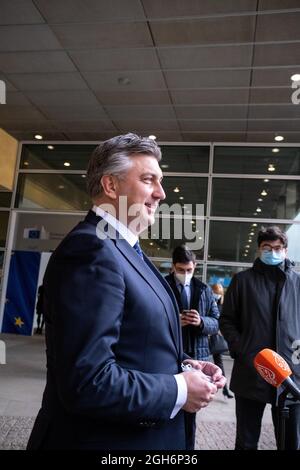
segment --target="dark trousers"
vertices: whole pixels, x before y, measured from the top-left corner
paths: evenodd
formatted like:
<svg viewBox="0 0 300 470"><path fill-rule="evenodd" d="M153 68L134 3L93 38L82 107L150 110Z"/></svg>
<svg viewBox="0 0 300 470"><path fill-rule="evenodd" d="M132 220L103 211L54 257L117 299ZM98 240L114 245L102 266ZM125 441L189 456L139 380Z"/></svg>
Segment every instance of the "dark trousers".
<svg viewBox="0 0 300 470"><path fill-rule="evenodd" d="M256 401L236 396L236 418L237 422L236 431L236 437L235 450L256 450L258 445L261 429L261 425L263 414L266 404ZM289 417L286 421L285 430L285 450L300 450L300 404L296 404L289 406ZM278 408L272 405L272 418L276 436L277 436L278 426Z"/></svg>
<svg viewBox="0 0 300 470"><path fill-rule="evenodd" d="M186 449L189 450L194 450L195 444L196 424L196 413L191 413L185 412L184 415L185 424L186 444Z"/></svg>

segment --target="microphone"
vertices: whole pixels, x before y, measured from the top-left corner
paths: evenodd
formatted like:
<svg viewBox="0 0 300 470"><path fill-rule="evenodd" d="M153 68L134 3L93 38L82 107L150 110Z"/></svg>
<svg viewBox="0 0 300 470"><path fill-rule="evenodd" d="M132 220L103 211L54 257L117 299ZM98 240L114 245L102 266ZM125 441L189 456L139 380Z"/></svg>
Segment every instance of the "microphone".
<svg viewBox="0 0 300 470"><path fill-rule="evenodd" d="M254 365L257 371L265 381L278 388L281 385L297 399L300 400L300 391L296 385L290 377L292 371L286 361L278 354L274 351L266 348L261 351L255 356L254 361Z"/></svg>

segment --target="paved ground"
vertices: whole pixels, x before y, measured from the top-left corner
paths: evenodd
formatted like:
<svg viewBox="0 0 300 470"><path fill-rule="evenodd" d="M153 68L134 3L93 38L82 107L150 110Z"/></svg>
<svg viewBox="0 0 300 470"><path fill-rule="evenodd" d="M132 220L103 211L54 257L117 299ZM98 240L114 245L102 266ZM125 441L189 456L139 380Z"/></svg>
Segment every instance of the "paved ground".
<svg viewBox="0 0 300 470"><path fill-rule="evenodd" d="M45 352L44 337L38 336L28 337L9 335L0 335L0 340L4 341L6 346L6 365L0 364L0 449L24 449L40 404L45 381ZM224 399L220 391L215 400L206 408L197 414L197 425L196 448L204 450L222 450L233 449L234 445L235 432L234 399ZM269 408L267 409L264 417L260 445L260 449L275 449L275 443ZM230 377L232 362L229 357L225 357L225 368L227 377Z"/></svg>

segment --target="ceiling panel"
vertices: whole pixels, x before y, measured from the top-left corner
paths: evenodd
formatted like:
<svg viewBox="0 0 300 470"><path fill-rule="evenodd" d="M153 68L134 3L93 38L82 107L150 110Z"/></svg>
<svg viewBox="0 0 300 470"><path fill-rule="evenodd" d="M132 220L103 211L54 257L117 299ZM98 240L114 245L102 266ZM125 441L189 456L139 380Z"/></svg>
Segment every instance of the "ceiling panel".
<svg viewBox="0 0 300 470"><path fill-rule="evenodd" d="M280 133L287 131L298 131L299 135L298 137L300 141L300 119L290 120L291 119L286 120L274 119L275 120L265 119L251 121L253 120L248 121L248 131L273 131L276 133Z"/></svg>
<svg viewBox="0 0 300 470"><path fill-rule="evenodd" d="M106 106L106 110L109 116L114 120L121 119L121 120L126 119L142 119L176 119L173 107L171 106L153 106L149 105L147 106Z"/></svg>
<svg viewBox="0 0 300 470"><path fill-rule="evenodd" d="M93 106L97 107L99 103L97 99L93 93L89 90L78 90L70 91L66 90L62 91L59 90L55 91L30 91L26 92L26 96L31 100L31 102L38 106L64 106L68 107L73 106Z"/></svg>
<svg viewBox="0 0 300 470"><path fill-rule="evenodd" d="M300 22L300 10L299 12L287 13L283 13L267 15L259 15L257 18L256 41L285 41L289 40L292 41L300 39L300 30L299 26Z"/></svg>
<svg viewBox="0 0 300 470"><path fill-rule="evenodd" d="M260 0L258 6L258 10L275 10L295 8L299 8L299 0Z"/></svg>
<svg viewBox="0 0 300 470"><path fill-rule="evenodd" d="M85 120L75 121L49 121L59 130L63 132L89 132L110 131L115 132L116 128L110 120L106 119L103 119L95 121L90 120L84 121Z"/></svg>
<svg viewBox="0 0 300 470"><path fill-rule="evenodd" d="M44 20L37 9L34 5L32 1L28 0L13 0L15 1L7 0L1 0L1 10L0 23L1 25L18 24L25 24L44 23Z"/></svg>
<svg viewBox="0 0 300 470"><path fill-rule="evenodd" d="M37 6L49 23L53 23L64 22L62 23L77 22L96 22L108 20L129 19L141 19L145 18L142 6L140 0L83 0L85 1L79 0L34 0Z"/></svg>
<svg viewBox="0 0 300 470"><path fill-rule="evenodd" d="M228 131L233 132L237 131L241 132L246 130L247 122L246 120L237 120L233 121L225 120L201 120L203 121L197 120L182 120L178 123L180 123L180 127L182 131L213 131L211 132L220 131Z"/></svg>
<svg viewBox="0 0 300 470"><path fill-rule="evenodd" d="M194 133L184 132L182 133L183 139L186 142L241 142L245 140L246 134L243 132L233 132L223 133L214 131L210 132L203 132L199 131Z"/></svg>
<svg viewBox="0 0 300 470"><path fill-rule="evenodd" d="M48 25L12 25L8 26L0 26L0 51L17 51L46 50L61 49L61 46L56 37L51 30Z"/></svg>
<svg viewBox="0 0 300 470"><path fill-rule="evenodd" d="M87 85L81 76L78 72L60 73L54 73L35 73L21 74L23 73L15 74L9 74L8 76L11 81L19 90L24 91L41 91L45 90L49 91L54 90L82 90L87 89Z"/></svg>
<svg viewBox="0 0 300 470"><path fill-rule="evenodd" d="M67 135L58 132L48 131L44 131L43 133L44 141L62 141L66 140ZM8 130L9 133L18 140L34 140L34 133L23 131L10 131Z"/></svg>
<svg viewBox="0 0 300 470"><path fill-rule="evenodd" d="M72 121L81 120L95 120L105 118L107 117L103 109L100 105L98 106L73 105L71 106L40 106L40 108L43 113L48 119L55 120L68 120Z"/></svg>
<svg viewBox="0 0 300 470"><path fill-rule="evenodd" d="M158 18L165 18L208 15L219 14L227 14L237 12L255 11L257 2L253 0L198 0L178 1L170 0L142 0L142 1L147 17Z"/></svg>
<svg viewBox="0 0 300 470"><path fill-rule="evenodd" d="M148 48L142 48L136 49L131 49L111 49L83 50L69 51L70 56L81 71L87 71L130 70L159 69L160 65L155 50Z"/></svg>
<svg viewBox="0 0 300 470"><path fill-rule="evenodd" d="M252 75L252 86L274 87L280 86L287 87L291 86L291 82L290 77L295 73L300 70L300 66L291 68L286 68L278 69L280 68L258 69L254 69Z"/></svg>
<svg viewBox="0 0 300 470"><path fill-rule="evenodd" d="M165 131L174 130L178 132L179 128L176 120L161 120L153 118L154 119L144 120L134 119L122 120L114 121L114 123L119 130L125 132L133 131L145 133L149 135L157 131Z"/></svg>
<svg viewBox="0 0 300 470"><path fill-rule="evenodd" d="M163 68L168 69L194 69L208 67L244 67L252 65L251 64L253 45L245 45L243 46L230 46L188 47L158 48L158 53Z"/></svg>
<svg viewBox="0 0 300 470"><path fill-rule="evenodd" d="M274 118L278 119L282 118L289 119L296 118L300 118L300 106L295 105L291 104L287 105L284 104L280 105L270 105L251 105L249 108L249 116L248 114L249 119L257 118L270 119Z"/></svg>
<svg viewBox="0 0 300 470"><path fill-rule="evenodd" d="M169 71L165 72L166 80L170 89L198 89L202 87L232 87L249 86L250 80L250 70L238 70L222 71L222 73L215 71L209 71L206 70L202 71Z"/></svg>
<svg viewBox="0 0 300 470"><path fill-rule="evenodd" d="M164 105L171 104L169 93L166 91L160 90L152 91L110 91L112 92L106 91L95 92L97 97L102 105L155 105L159 104Z"/></svg>
<svg viewBox="0 0 300 470"><path fill-rule="evenodd" d="M274 136L275 136L274 132L255 132L251 133L247 133L247 139L246 137L247 142L260 142L264 143L267 142L274 141ZM285 143L294 142L298 143L300 142L299 133L300 132L285 132Z"/></svg>
<svg viewBox="0 0 300 470"><path fill-rule="evenodd" d="M291 104L291 96L292 92L291 88L251 88L250 93L250 97L249 101L251 104L258 103L270 103L268 104L282 103Z"/></svg>
<svg viewBox="0 0 300 470"><path fill-rule="evenodd" d="M280 44L256 45L254 51L254 55L253 66L277 66L296 65L300 63L300 43L296 43Z"/></svg>
<svg viewBox="0 0 300 470"><path fill-rule="evenodd" d="M64 133L68 138L69 140L76 141L94 141L99 142L110 138L116 135L116 131L108 132L110 131L99 131L97 132L68 132Z"/></svg>
<svg viewBox="0 0 300 470"><path fill-rule="evenodd" d="M42 52L23 52L5 53L7 52L0 53L0 71L4 73L35 73L70 72L75 71L75 67L72 62L64 51L44 51Z"/></svg>
<svg viewBox="0 0 300 470"><path fill-rule="evenodd" d="M218 18L198 20L153 22L150 21L150 24L154 40L156 46L169 45L207 44L253 42L254 29L255 27L255 16L243 16L239 17L231 16L233 17Z"/></svg>
<svg viewBox="0 0 300 470"><path fill-rule="evenodd" d="M47 120L44 121L40 120L32 120L28 121L20 120L14 120L16 121L11 120L6 122L5 127L10 130L17 131L28 131L32 133L32 137L33 137L35 133L43 131L57 131L56 127L51 121Z"/></svg>
<svg viewBox="0 0 300 470"><path fill-rule="evenodd" d="M200 90L172 90L171 92L172 100L174 104L195 104L244 104L248 103L249 91L248 89L204 89Z"/></svg>
<svg viewBox="0 0 300 470"><path fill-rule="evenodd" d="M247 106L179 106L175 107L176 114L179 119L246 119L247 115Z"/></svg>
<svg viewBox="0 0 300 470"><path fill-rule="evenodd" d="M83 72L83 75L91 88L95 91L124 91L161 90L166 89L166 86L163 75L161 71L137 72L129 71L125 73L113 72ZM128 81L128 83L123 84L119 82L124 79Z"/></svg>
<svg viewBox="0 0 300 470"><path fill-rule="evenodd" d="M61 44L66 48L94 48L135 47L152 46L152 41L147 24L148 23L102 23L100 27L98 23L91 23L87 24L62 24L64 25L56 24L51 26L53 31L57 36Z"/></svg>
<svg viewBox="0 0 300 470"><path fill-rule="evenodd" d="M10 121L21 120L28 121L39 120L43 121L45 118L37 109L32 106L14 105L5 105L0 105L0 127L5 124L6 121Z"/></svg>

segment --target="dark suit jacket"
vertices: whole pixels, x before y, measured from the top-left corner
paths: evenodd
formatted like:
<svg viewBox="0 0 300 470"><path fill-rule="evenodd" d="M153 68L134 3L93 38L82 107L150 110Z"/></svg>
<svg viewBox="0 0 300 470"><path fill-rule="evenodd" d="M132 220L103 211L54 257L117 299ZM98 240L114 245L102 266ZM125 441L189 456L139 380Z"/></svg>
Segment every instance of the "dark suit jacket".
<svg viewBox="0 0 300 470"><path fill-rule="evenodd" d="M46 322L47 366L47 381L41 409L37 417L28 445L28 449L185 449L185 438L182 410L173 420L169 419L177 398L177 385L173 375L179 372L183 356L177 305L171 290L160 274L145 256L145 262L123 238L100 240L96 235L96 225L102 219L90 211L84 221L78 224L63 241L51 257L44 277L44 303Z"/></svg>
<svg viewBox="0 0 300 470"><path fill-rule="evenodd" d="M220 316L218 307L214 299L212 291L210 287L195 277L193 277L191 283L191 297L190 308L198 311L200 315L202 322L199 327L188 325L182 328L184 351L195 359L208 361L210 355L208 339L208 335L212 335L217 333L219 329L218 317ZM180 295L176 283L174 273L173 273L165 277L173 291L177 301L180 311L182 311L182 307Z"/></svg>

